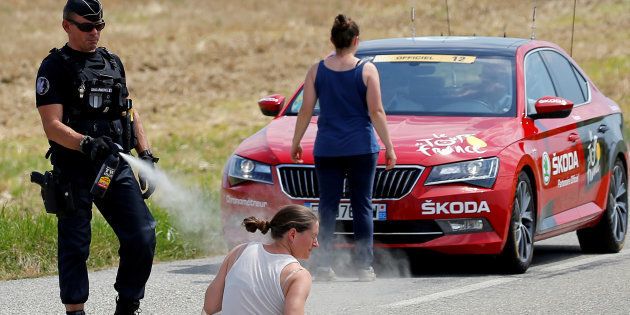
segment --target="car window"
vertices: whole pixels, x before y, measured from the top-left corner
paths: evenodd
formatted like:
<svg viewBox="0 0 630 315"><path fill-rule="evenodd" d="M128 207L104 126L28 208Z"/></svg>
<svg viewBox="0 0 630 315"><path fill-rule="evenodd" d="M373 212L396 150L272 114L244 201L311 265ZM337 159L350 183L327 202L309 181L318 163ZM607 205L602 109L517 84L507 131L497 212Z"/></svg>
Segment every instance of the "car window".
<svg viewBox="0 0 630 315"><path fill-rule="evenodd" d="M537 51L527 56L525 62L525 84L528 114L533 114L536 112L534 107L535 101L544 96L557 96L555 89L546 67Z"/></svg>
<svg viewBox="0 0 630 315"><path fill-rule="evenodd" d="M567 59L557 52L550 50L541 51L541 54L551 74L555 79L558 89L559 96L569 100L576 104L584 103L586 99L574 71L573 67Z"/></svg>
<svg viewBox="0 0 630 315"><path fill-rule="evenodd" d="M286 113L287 114L291 115L292 114L297 114L302 105L303 101L303 89L300 89L298 93L295 97L289 108ZM317 99L313 114L318 116L319 112L319 102Z"/></svg>
<svg viewBox="0 0 630 315"><path fill-rule="evenodd" d="M389 55L361 56L372 60L379 72L383 107L388 115L457 116L515 116L515 79L513 58L498 56L458 56L434 54L430 55ZM286 114L291 115L297 114L302 104L302 91L299 91ZM316 104L315 114L317 114L319 104Z"/></svg>
<svg viewBox="0 0 630 315"><path fill-rule="evenodd" d="M573 71L577 79L584 99L587 101L590 99L588 84L588 82L580 72L573 66L572 67Z"/></svg>

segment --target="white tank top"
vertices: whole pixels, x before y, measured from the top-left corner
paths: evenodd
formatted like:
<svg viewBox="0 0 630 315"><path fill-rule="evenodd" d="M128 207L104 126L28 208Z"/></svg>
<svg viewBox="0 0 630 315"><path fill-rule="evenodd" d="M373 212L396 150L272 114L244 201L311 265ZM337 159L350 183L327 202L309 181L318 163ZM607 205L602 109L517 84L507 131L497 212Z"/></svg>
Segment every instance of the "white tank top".
<svg viewBox="0 0 630 315"><path fill-rule="evenodd" d="M261 243L255 242L248 244L227 274L226 277L222 303L222 314L283 314L285 296L280 285L280 276L284 267L297 261L293 256L285 254L275 254L267 252Z"/></svg>

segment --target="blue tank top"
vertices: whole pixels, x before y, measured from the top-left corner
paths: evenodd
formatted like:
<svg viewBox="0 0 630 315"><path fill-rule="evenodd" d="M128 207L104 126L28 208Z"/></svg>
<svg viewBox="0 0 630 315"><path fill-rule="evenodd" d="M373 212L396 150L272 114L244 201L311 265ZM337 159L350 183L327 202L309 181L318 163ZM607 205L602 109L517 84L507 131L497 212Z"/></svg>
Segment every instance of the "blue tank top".
<svg viewBox="0 0 630 315"><path fill-rule="evenodd" d="M346 156L375 153L380 150L369 115L366 98L367 88L362 78L364 62L353 69L345 71L334 71L327 68L323 60L319 62L315 83L315 88L319 103L320 111L318 119L318 129L314 147L314 156Z"/></svg>

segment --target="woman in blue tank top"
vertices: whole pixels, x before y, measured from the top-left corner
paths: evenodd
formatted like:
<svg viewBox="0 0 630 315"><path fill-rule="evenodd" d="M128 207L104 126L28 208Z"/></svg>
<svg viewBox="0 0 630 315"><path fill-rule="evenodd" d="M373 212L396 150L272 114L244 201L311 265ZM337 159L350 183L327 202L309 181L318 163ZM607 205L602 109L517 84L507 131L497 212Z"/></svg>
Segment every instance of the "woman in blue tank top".
<svg viewBox="0 0 630 315"><path fill-rule="evenodd" d="M333 236L336 216L343 192L344 180L347 176L353 217L353 227L355 243L355 262L361 281L372 281L376 278L372 267L373 255L373 236L372 189L378 156L380 148L373 130L375 130L385 147L386 170L393 168L397 160L387 128L385 112L382 107L379 77L377 69L371 62L364 63L355 56L359 41L359 26L353 21L340 13L335 19L331 32L331 41L335 47L335 53L310 68L305 79L303 97L303 103L298 115L291 150L292 159L296 163L302 163L302 150L300 142L310 122L316 102L319 98L320 112L317 123L318 128L314 149L315 166L320 195L319 213L320 219L320 242L322 249L317 260L316 280L334 280L335 274L331 267L332 263Z"/></svg>

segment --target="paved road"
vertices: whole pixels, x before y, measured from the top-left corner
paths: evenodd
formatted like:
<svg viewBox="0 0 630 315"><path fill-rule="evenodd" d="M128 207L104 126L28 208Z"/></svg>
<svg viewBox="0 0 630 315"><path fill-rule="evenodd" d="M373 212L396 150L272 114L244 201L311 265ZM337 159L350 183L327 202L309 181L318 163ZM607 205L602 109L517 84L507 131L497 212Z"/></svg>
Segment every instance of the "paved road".
<svg viewBox="0 0 630 315"><path fill-rule="evenodd" d="M525 275L507 275L499 273L495 260L479 257L417 257L413 268L409 270L405 260L396 260L397 253L380 253L381 264L377 268L378 280L372 283L358 283L349 271L343 271L339 281L331 283L315 283L307 305L307 314L517 314L573 314L577 313L598 314L630 314L630 245L619 254L603 255L585 255L581 253L574 233L537 243L533 265ZM204 259L183 261L155 265L146 290L146 297L142 304L143 314L199 314L205 288L217 270L223 257L212 257ZM58 300L57 277L40 278L0 282L0 314L65 314ZM89 314L113 314L115 292L112 286L115 276L115 269L90 273L91 295L86 309Z"/></svg>

